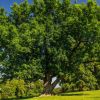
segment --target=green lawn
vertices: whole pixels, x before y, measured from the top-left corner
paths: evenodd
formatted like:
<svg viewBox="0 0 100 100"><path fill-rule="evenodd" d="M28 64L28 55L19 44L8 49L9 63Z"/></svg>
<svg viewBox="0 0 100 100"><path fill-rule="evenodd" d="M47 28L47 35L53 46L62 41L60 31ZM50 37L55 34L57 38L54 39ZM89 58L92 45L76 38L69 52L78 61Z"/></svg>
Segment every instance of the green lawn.
<svg viewBox="0 0 100 100"><path fill-rule="evenodd" d="M60 96L53 96L41 97L37 97L29 99L24 99L27 100L100 100L100 90L96 91L92 91L78 92L74 92L61 94Z"/></svg>

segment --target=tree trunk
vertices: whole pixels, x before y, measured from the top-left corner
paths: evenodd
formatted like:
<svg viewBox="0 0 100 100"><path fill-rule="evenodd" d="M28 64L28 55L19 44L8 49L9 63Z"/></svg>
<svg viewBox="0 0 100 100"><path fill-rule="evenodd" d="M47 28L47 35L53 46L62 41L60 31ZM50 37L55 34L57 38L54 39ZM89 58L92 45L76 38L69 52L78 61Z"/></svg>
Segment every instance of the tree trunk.
<svg viewBox="0 0 100 100"><path fill-rule="evenodd" d="M58 77L52 84L52 78L48 78L47 82L46 80L44 84L44 89L42 95L52 95L52 92L53 90L59 82L60 80Z"/></svg>

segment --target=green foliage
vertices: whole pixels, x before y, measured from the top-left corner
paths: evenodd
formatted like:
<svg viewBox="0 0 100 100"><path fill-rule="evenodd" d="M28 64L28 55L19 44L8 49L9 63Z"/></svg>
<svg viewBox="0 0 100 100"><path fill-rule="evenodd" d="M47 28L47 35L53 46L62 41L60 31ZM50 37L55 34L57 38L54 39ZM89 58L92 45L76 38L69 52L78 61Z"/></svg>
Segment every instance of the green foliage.
<svg viewBox="0 0 100 100"><path fill-rule="evenodd" d="M1 95L0 93L2 99L14 98L29 97L39 96L42 92L43 90L43 82L39 80L39 81L28 83L24 82L24 80L19 79L21 80L14 79L13 80L9 80L5 83L0 84L0 87L1 91L0 89L1 93L0 91Z"/></svg>
<svg viewBox="0 0 100 100"><path fill-rule="evenodd" d="M62 91L60 87L57 88L56 87L53 91L53 94L56 95L60 94L61 92L62 94Z"/></svg>
<svg viewBox="0 0 100 100"><path fill-rule="evenodd" d="M63 81L68 81L69 84L72 84L72 88L76 81L78 85L80 87L86 86L94 90L95 86L100 84L99 78L99 70L97 74L93 69L95 65L98 69L97 65L100 65L100 16L99 12L100 6L97 5L96 2L89 1L87 4L71 4L69 0L62 0L62 2L59 0L34 0L34 3L30 5L26 0L20 4L14 4L11 8L12 10L9 15L6 15L4 9L0 9L0 71L2 75L3 80L12 79L14 78L21 79L32 82L40 79L44 81L45 89L50 90L47 94L51 92L56 85L58 81L63 83ZM52 83L53 76L58 79ZM93 82L93 86L89 83ZM17 91L21 90L18 87ZM68 84L65 86L69 88ZM20 93L15 95L21 95ZM39 91L34 91L37 92Z"/></svg>
<svg viewBox="0 0 100 100"><path fill-rule="evenodd" d="M38 81L30 83L29 82L26 86L27 88L27 94L25 95L30 96L38 96L42 93L43 89L43 82L39 80Z"/></svg>
<svg viewBox="0 0 100 100"><path fill-rule="evenodd" d="M94 90L98 88L95 86L98 86L97 78L94 76L92 70L89 69L94 67L90 66L85 67L85 66L81 64L82 65L79 65L76 71L76 73L72 74L66 74L66 75L62 81L61 84L62 92L71 91L79 91L90 90Z"/></svg>
<svg viewBox="0 0 100 100"><path fill-rule="evenodd" d="M61 85L61 86L62 93L69 91L76 91L73 89L75 86L75 84L71 83L65 83Z"/></svg>
<svg viewBox="0 0 100 100"><path fill-rule="evenodd" d="M1 84L1 93L2 91L1 98L4 99L5 97L5 99L13 97L17 96L16 97L26 96L25 95L26 90L25 86L25 82L22 80L18 80L14 79L10 81L9 79L5 84Z"/></svg>

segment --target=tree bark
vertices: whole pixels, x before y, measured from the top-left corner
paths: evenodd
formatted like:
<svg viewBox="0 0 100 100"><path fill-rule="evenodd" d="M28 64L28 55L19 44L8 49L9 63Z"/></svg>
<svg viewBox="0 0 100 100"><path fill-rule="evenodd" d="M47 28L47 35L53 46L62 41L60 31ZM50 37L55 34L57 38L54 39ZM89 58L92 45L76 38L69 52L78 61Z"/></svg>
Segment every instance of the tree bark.
<svg viewBox="0 0 100 100"><path fill-rule="evenodd" d="M59 82L60 80L58 77L52 84L52 78L50 76L47 81L45 81L44 85L44 89L42 95L52 95L52 92L53 90Z"/></svg>
<svg viewBox="0 0 100 100"><path fill-rule="evenodd" d="M52 86L51 93L53 90L60 81L60 78L58 78L52 83Z"/></svg>

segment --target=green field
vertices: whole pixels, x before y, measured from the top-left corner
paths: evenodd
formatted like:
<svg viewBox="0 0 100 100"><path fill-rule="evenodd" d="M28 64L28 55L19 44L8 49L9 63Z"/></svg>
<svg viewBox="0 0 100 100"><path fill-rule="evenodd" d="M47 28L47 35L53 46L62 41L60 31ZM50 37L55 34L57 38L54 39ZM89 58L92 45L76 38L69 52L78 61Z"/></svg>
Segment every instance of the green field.
<svg viewBox="0 0 100 100"><path fill-rule="evenodd" d="M27 100L100 100L100 90L96 91L89 91L81 92L77 92L65 93L58 96L53 96L41 97L37 97L29 99L24 99Z"/></svg>

